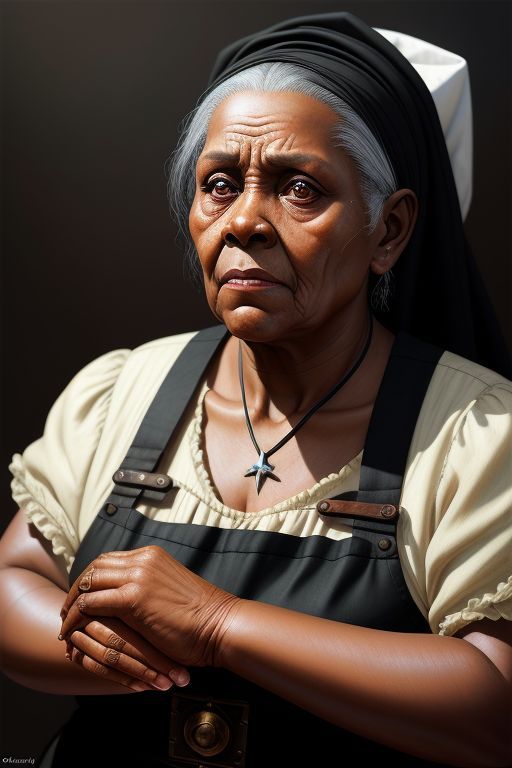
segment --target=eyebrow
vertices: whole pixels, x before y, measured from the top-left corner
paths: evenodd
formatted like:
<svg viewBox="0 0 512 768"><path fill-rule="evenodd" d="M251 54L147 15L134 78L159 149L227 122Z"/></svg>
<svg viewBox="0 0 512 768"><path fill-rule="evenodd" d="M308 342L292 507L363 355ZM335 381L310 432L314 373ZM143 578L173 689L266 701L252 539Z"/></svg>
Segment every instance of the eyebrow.
<svg viewBox="0 0 512 768"><path fill-rule="evenodd" d="M327 169L332 169L331 164L323 160L317 156L301 153L272 153L266 155L266 158L271 165L284 166L291 166L299 164L304 164L313 163ZM236 153L212 150L199 158L201 160L210 160L222 163L234 163L240 168L240 156Z"/></svg>

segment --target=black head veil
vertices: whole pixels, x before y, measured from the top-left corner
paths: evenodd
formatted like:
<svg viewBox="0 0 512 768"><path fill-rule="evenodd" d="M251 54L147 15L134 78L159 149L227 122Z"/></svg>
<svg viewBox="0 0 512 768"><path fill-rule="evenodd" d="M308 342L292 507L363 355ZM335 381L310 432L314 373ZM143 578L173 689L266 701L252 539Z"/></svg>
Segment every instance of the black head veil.
<svg viewBox="0 0 512 768"><path fill-rule="evenodd" d="M204 96L237 72L263 62L290 62L309 68L313 80L318 73L330 83L330 90L348 103L365 122L386 150L396 175L399 187L413 188L420 202L420 212L411 241L393 269L396 286L392 309L386 313L376 313L381 321L395 332L403 330L512 377L512 364L491 305L465 239L457 192L444 137L434 102L426 85L406 58L381 35L350 13L334 12L292 18L234 42L218 53Z"/></svg>

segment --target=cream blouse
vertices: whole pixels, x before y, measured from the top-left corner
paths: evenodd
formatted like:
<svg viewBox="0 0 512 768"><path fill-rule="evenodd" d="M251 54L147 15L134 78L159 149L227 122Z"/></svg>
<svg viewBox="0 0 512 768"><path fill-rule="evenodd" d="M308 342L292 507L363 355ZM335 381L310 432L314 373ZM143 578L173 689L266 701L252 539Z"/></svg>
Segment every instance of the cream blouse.
<svg viewBox="0 0 512 768"><path fill-rule="evenodd" d="M465 625L483 618L512 620L512 383L494 372L446 351L437 365L419 415L409 453L401 496L402 509L398 527L398 548L406 582L414 600L435 634L452 635ZM112 474L120 467L145 413L172 363L195 331L155 340L134 349L113 350L86 365L69 383L50 410L42 437L12 457L12 496L27 517L52 544L54 554L63 556L69 572L79 545L113 487ZM162 503L135 507L153 520L231 528L270 531L298 536L319 535L337 539L352 535L342 521L319 517L315 504L321 499L358 488L362 453L339 470L296 495L258 513L247 513L227 507L220 501L209 476L202 443L203 401L208 388L204 382L187 408L177 436L168 446L158 470L170 474L175 484Z"/></svg>

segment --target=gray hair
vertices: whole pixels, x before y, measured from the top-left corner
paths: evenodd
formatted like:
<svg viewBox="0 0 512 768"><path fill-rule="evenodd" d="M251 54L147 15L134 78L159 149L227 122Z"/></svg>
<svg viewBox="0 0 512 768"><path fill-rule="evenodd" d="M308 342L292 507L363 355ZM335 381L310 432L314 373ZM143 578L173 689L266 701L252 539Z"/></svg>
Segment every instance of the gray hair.
<svg viewBox="0 0 512 768"><path fill-rule="evenodd" d="M320 86L309 77L311 71L299 65L282 62L265 62L239 72L220 84L203 99L182 121L178 145L167 162L167 188L170 207L178 226L178 237L184 240L186 259L193 275L200 273L196 251L188 227L189 212L195 193L195 169L197 161L204 147L209 123L213 112L220 103L231 95L245 91L274 92L287 91L305 94L327 104L341 117L333 133L334 146L342 146L356 164L361 178L361 192L367 208L368 221L367 226L371 233L377 224L385 201L397 188L396 177L386 152L365 123L347 103L330 92L328 81L317 75L317 79L324 84Z"/></svg>

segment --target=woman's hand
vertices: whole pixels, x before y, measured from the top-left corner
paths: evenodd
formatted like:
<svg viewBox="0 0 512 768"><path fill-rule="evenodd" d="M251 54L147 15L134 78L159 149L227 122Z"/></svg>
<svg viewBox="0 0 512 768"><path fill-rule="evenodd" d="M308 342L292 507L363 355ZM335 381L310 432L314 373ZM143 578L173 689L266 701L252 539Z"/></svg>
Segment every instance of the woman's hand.
<svg viewBox="0 0 512 768"><path fill-rule="evenodd" d="M102 618L100 622L92 618L81 630L72 631L66 643L67 647L66 657L92 673L137 691L152 690L167 690L175 683L181 686L187 685L191 677L185 668L169 659L118 618Z"/></svg>
<svg viewBox="0 0 512 768"><path fill-rule="evenodd" d="M217 587L195 574L158 546L153 545L129 551L120 551L104 553L94 560L74 583L69 592L61 613L64 618L60 637L69 637L76 630L88 624L91 616L106 616L119 618L164 654L180 664L196 666L214 666L217 646L240 600L235 596Z"/></svg>

